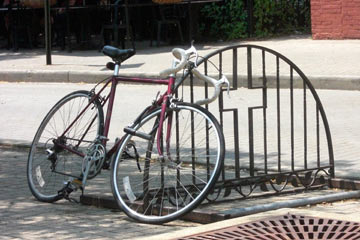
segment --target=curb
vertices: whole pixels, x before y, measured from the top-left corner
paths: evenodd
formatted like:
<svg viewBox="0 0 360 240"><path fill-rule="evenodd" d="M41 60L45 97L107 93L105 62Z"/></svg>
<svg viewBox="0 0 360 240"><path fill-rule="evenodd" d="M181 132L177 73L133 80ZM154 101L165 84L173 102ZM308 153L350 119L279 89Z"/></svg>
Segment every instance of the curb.
<svg viewBox="0 0 360 240"><path fill-rule="evenodd" d="M215 211L207 209L198 209L196 208L192 211L181 217L180 219L203 224L207 224L234 218L247 216L281 209L295 208L300 207L304 207L308 205L314 205L322 203L328 203L350 199L356 198L360 198L360 189L355 191L343 192L337 192L318 197L310 197L284 201L279 201L275 203L260 204L260 205L249 207L244 207L228 209L220 211ZM99 208L118 209L119 208L113 196L101 196L97 195L85 194L80 197L80 203L84 205L89 205L94 206Z"/></svg>
<svg viewBox="0 0 360 240"><path fill-rule="evenodd" d="M28 149L30 148L32 143L29 141L20 140L6 139L0 139L0 147L11 148L24 149Z"/></svg>
<svg viewBox="0 0 360 240"><path fill-rule="evenodd" d="M78 71L54 70L18 70L10 71L12 70L7 71L2 70L0 73L0 77L1 81L10 82L31 82L44 83L48 82L53 83L97 83L102 80L106 78L111 76L112 72L110 71ZM144 77L158 77L158 75L152 73L148 74L134 73L122 73L123 76Z"/></svg>
<svg viewBox="0 0 360 240"><path fill-rule="evenodd" d="M111 71L77 71L69 70L71 71L57 70L13 70L15 71L7 70L2 70L0 73L0 77L1 81L10 82L42 82L40 83L49 82L54 83L54 82L77 83L96 83L110 76L111 76ZM307 76L315 88L316 89L343 90L360 90L360 76ZM158 77L158 74L154 73L141 73L135 72L133 73L120 73L124 76L140 77L153 78ZM239 80L245 77L243 76L239 76ZM241 86L247 84L239 82ZM268 87L273 88L273 84ZM140 84L138 83L129 83L132 84ZM256 81L256 76L253 77Z"/></svg>

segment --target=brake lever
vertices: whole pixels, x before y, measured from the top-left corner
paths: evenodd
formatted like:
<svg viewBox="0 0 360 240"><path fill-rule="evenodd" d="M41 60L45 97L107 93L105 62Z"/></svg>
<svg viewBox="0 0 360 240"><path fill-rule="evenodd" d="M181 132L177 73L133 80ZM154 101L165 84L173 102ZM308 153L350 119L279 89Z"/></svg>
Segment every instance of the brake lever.
<svg viewBox="0 0 360 240"><path fill-rule="evenodd" d="M220 81L222 85L226 85L227 87L227 94L230 99L230 95L229 93L230 89L230 85L229 81L225 75L222 75L221 79L218 81Z"/></svg>
<svg viewBox="0 0 360 240"><path fill-rule="evenodd" d="M191 43L191 47L189 49L185 50L185 54L189 57L191 54L195 54L195 60L194 65L196 69L197 67L198 57L198 53L196 49L193 44L194 42L193 40Z"/></svg>

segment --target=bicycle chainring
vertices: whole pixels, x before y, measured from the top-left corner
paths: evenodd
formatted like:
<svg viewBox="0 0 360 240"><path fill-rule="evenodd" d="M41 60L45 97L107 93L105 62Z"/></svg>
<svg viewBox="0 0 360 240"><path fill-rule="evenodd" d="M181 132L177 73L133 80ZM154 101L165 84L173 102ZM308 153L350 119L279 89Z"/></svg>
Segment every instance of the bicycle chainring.
<svg viewBox="0 0 360 240"><path fill-rule="evenodd" d="M88 149L86 155L83 160L82 169L83 174L85 173L88 161L90 161L90 168L86 179L90 179L94 177L100 172L105 161L106 153L105 147L100 143L95 143Z"/></svg>

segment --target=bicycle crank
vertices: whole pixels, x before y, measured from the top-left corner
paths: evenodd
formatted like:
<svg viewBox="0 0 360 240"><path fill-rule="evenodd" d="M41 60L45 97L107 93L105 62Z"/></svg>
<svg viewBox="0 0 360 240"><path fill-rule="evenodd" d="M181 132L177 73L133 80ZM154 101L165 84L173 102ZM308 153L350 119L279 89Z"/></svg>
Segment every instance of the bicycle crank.
<svg viewBox="0 0 360 240"><path fill-rule="evenodd" d="M105 160L106 152L105 147L100 143L96 143L91 146L87 151L86 155L83 159L82 170L82 185L85 187L87 179L90 179L95 177L101 170Z"/></svg>

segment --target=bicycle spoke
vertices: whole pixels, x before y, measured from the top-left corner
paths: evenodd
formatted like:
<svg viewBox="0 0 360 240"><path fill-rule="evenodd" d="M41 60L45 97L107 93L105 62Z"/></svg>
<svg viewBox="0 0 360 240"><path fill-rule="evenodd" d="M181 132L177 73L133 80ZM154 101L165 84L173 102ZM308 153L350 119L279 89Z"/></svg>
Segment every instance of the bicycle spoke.
<svg viewBox="0 0 360 240"><path fill-rule="evenodd" d="M90 96L89 92L83 91L77 91L66 96L62 99L52 108L43 121L38 130L31 148L28 161L28 178L30 189L35 197L41 201L52 202L61 198L57 191L62 190L67 182L75 178L80 178L82 171L82 166L83 158L67 150L71 149L85 155L87 150L102 133L103 114L101 104L95 101L88 107Z"/></svg>
<svg viewBox="0 0 360 240"><path fill-rule="evenodd" d="M114 196L128 215L140 221L157 223L170 221L192 209L202 201L215 182L220 170L223 153L221 149L224 144L218 140L223 140L220 128L214 117L209 117L197 106L179 105L179 110L175 111L180 114L173 114L173 123L168 123L168 118L165 119L162 131L163 136L159 138L155 135L153 141L147 141L136 136L127 135L120 147L120 152L125 151L126 142L130 141L135 147L139 157L127 162L122 153L118 154L118 158L113 162L112 185ZM153 126L158 126L157 122L161 110L158 110L143 119L136 130L146 133L154 132ZM192 134L198 135L194 151L191 147ZM164 149L163 156L158 155L157 148L159 146ZM205 134L208 125L212 130L207 134L210 139L206 139ZM208 147L213 150L207 150L207 141L210 143ZM136 204L141 204L144 208L139 208ZM132 200L134 195L136 195L136 201ZM169 124L171 124L171 131L168 130ZM141 173L138 168L139 163L141 167Z"/></svg>

